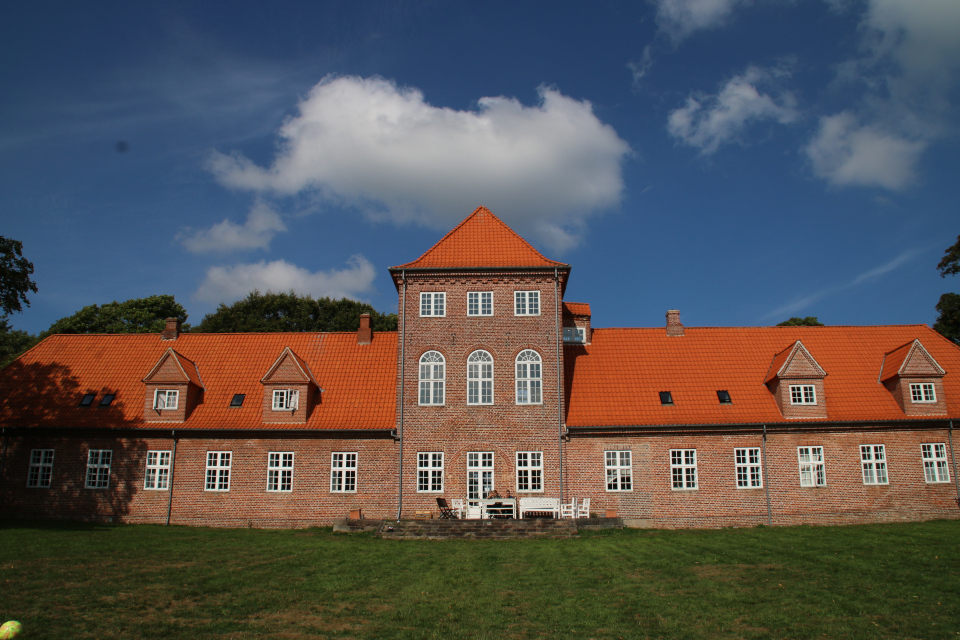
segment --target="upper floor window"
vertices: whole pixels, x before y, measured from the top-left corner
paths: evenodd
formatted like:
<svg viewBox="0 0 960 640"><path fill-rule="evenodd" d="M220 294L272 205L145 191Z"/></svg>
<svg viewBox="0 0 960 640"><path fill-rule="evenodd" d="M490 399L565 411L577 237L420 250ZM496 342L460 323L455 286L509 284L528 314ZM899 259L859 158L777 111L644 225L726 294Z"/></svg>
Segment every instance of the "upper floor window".
<svg viewBox="0 0 960 640"><path fill-rule="evenodd" d="M445 317L445 292L422 292L420 295L420 316Z"/></svg>
<svg viewBox="0 0 960 640"><path fill-rule="evenodd" d="M443 405L445 393L445 359L438 351L428 351L420 357L419 372L419 405Z"/></svg>
<svg viewBox="0 0 960 640"><path fill-rule="evenodd" d="M468 404L493 404L493 358L488 352L481 350L472 352L468 359Z"/></svg>
<svg viewBox="0 0 960 640"><path fill-rule="evenodd" d="M468 303L467 316L493 316L493 292L468 292Z"/></svg>
<svg viewBox="0 0 960 640"><path fill-rule="evenodd" d="M910 385L911 399L913 403L936 403L936 396L934 386L932 383L911 383Z"/></svg>
<svg viewBox="0 0 960 640"><path fill-rule="evenodd" d="M816 405L816 398L815 387L812 385L790 385L789 389L791 398L791 404L796 405Z"/></svg>
<svg viewBox="0 0 960 640"><path fill-rule="evenodd" d="M292 389L274 389L272 396L272 411L295 410L298 408L298 403L299 391Z"/></svg>
<svg viewBox="0 0 960 640"><path fill-rule="evenodd" d="M515 291L515 315L540 315L540 291Z"/></svg>
<svg viewBox="0 0 960 640"><path fill-rule="evenodd" d="M542 404L542 375L541 358L537 352L528 349L521 352L516 359L516 404Z"/></svg>
<svg viewBox="0 0 960 640"><path fill-rule="evenodd" d="M584 328L578 327L564 327L563 332L563 341L566 343L583 343L585 340L585 333Z"/></svg>
<svg viewBox="0 0 960 640"><path fill-rule="evenodd" d="M159 410L174 410L178 408L179 390L163 389L157 389L155 392L154 409Z"/></svg>

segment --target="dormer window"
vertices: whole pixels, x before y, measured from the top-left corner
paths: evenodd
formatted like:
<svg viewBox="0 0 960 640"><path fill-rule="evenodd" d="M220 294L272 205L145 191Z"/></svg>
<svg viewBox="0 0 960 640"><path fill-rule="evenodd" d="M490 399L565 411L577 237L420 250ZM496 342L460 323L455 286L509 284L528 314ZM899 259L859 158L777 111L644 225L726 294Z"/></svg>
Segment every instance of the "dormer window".
<svg viewBox="0 0 960 640"><path fill-rule="evenodd" d="M296 410L298 406L299 391L292 389L275 389L273 392L272 411Z"/></svg>
<svg viewBox="0 0 960 640"><path fill-rule="evenodd" d="M717 390L717 394L718 398L720 404L731 404L732 400L729 392L725 390Z"/></svg>
<svg viewBox="0 0 960 640"><path fill-rule="evenodd" d="M584 337L585 333L584 328L578 327L564 327L563 332L563 341L566 343L582 343L585 341Z"/></svg>
<svg viewBox="0 0 960 640"><path fill-rule="evenodd" d="M82 398L79 407L90 407L97 394L85 394Z"/></svg>
<svg viewBox="0 0 960 640"><path fill-rule="evenodd" d="M110 406L114 399L116 394L105 394L101 400L98 406L103 407Z"/></svg>
<svg viewBox="0 0 960 640"><path fill-rule="evenodd" d="M913 403L936 403L936 395L934 385L931 383L911 383L910 386L911 399Z"/></svg>
<svg viewBox="0 0 960 640"><path fill-rule="evenodd" d="M178 408L179 390L167 389L158 389L155 391L154 406L154 410L174 410Z"/></svg>
<svg viewBox="0 0 960 640"><path fill-rule="evenodd" d="M817 403L816 398L815 385L790 385L789 390L790 390L791 404L796 405L816 405Z"/></svg>
<svg viewBox="0 0 960 640"><path fill-rule="evenodd" d="M674 404L671 391L663 391L659 393L661 405L672 405Z"/></svg>

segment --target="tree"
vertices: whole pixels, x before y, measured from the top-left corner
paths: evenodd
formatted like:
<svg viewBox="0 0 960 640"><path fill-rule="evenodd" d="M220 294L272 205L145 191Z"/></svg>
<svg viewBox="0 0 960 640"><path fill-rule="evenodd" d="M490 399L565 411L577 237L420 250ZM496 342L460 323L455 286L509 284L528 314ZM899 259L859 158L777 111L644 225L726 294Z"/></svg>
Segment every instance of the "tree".
<svg viewBox="0 0 960 640"><path fill-rule="evenodd" d="M22 242L0 236L0 309L4 316L14 312L22 312L22 304L29 306L29 301L26 296L27 291L37 293L37 286L29 277L34 271L33 264L22 256Z"/></svg>
<svg viewBox="0 0 960 640"><path fill-rule="evenodd" d="M310 296L299 296L293 292L262 294L258 291L253 291L245 298L230 305L221 304L214 313L206 315L195 330L201 332L215 333L228 332L310 332L355 331L359 328L359 315L368 312L371 316L371 326L374 331L397 331L397 314L380 314L369 305L348 299L334 300L327 298L314 299Z"/></svg>
<svg viewBox="0 0 960 640"><path fill-rule="evenodd" d="M817 317L812 316L802 318L798 317L792 317L789 319L776 325L777 326L825 326L824 324L819 322Z"/></svg>
<svg viewBox="0 0 960 640"><path fill-rule="evenodd" d="M960 274L960 236L957 237L957 242L946 250L944 256L940 261L937 266L940 271L942 277L946 278L946 275L955 275Z"/></svg>
<svg viewBox="0 0 960 640"><path fill-rule="evenodd" d="M56 321L50 328L40 334L40 338L55 334L110 333L160 333L165 327L165 319L169 317L177 317L183 322L188 318L184 308L171 295L156 295L145 298L128 300L124 302L113 302L99 306L95 304L83 308L74 314ZM184 330L188 330L190 325L186 325Z"/></svg>
<svg viewBox="0 0 960 640"><path fill-rule="evenodd" d="M15 359L22 353L33 346L38 342L38 338L25 331L12 329L5 317L0 318L0 368L4 367Z"/></svg>
<svg viewBox="0 0 960 640"><path fill-rule="evenodd" d="M933 329L942 335L960 345L960 294L952 293L944 293L935 308L939 313L937 320L933 326Z"/></svg>

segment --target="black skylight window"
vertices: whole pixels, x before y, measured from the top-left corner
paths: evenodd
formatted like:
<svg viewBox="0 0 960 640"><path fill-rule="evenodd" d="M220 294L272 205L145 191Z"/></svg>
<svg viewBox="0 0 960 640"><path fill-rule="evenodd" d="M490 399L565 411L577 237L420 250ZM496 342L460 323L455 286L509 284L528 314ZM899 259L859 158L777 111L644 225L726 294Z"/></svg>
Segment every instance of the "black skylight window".
<svg viewBox="0 0 960 640"><path fill-rule="evenodd" d="M725 390L717 390L718 401L722 404L731 404L732 400L729 392Z"/></svg>
<svg viewBox="0 0 960 640"><path fill-rule="evenodd" d="M82 398L79 406L83 407L87 407L91 406L97 394L85 394Z"/></svg>
<svg viewBox="0 0 960 640"><path fill-rule="evenodd" d="M241 407L245 398L245 394L235 394L233 397L229 406L232 407Z"/></svg>
<svg viewBox="0 0 960 640"><path fill-rule="evenodd" d="M662 405L674 405L671 392L667 391L663 391L659 393L660 400Z"/></svg>
<svg viewBox="0 0 960 640"><path fill-rule="evenodd" d="M116 395L111 393L109 394L105 394L99 404L99 406L103 407L110 406Z"/></svg>

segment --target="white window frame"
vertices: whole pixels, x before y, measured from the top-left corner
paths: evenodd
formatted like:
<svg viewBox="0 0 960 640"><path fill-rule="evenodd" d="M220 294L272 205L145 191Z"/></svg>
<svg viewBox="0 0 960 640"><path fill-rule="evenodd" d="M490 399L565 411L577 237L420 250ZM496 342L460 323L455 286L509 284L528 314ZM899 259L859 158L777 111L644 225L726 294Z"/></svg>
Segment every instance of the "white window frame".
<svg viewBox="0 0 960 640"><path fill-rule="evenodd" d="M572 327L563 327L563 342L566 343L577 344L585 342L585 329L582 327Z"/></svg>
<svg viewBox="0 0 960 640"><path fill-rule="evenodd" d="M604 452L606 487L606 492L619 492L632 491L632 450L609 450Z"/></svg>
<svg viewBox="0 0 960 640"><path fill-rule="evenodd" d="M222 492L226 492L230 490L230 485L232 465L232 451L207 451L205 474L205 491Z"/></svg>
<svg viewBox="0 0 960 640"><path fill-rule="evenodd" d="M420 317L445 317L446 313L445 292L440 292L433 291L429 292L420 292Z"/></svg>
<svg viewBox="0 0 960 640"><path fill-rule="evenodd" d="M331 452L331 465L330 488L330 493L357 493L357 474L358 452Z"/></svg>
<svg viewBox="0 0 960 640"><path fill-rule="evenodd" d="M544 491L543 474L543 455L541 451L518 451L516 454L516 491L527 493L541 493Z"/></svg>
<svg viewBox="0 0 960 640"><path fill-rule="evenodd" d="M90 489L109 489L112 458L112 450L108 449L89 449L88 454L85 488Z"/></svg>
<svg viewBox="0 0 960 640"><path fill-rule="evenodd" d="M881 444L870 444L866 445L860 445L860 451L863 480L863 484L868 485L885 485L889 484L889 479L887 471L887 461L885 453L885 445Z"/></svg>
<svg viewBox="0 0 960 640"><path fill-rule="evenodd" d="M287 451L276 451L274 452L268 452L267 479L266 491L273 493L288 493L292 492L293 475L294 471L295 453Z"/></svg>
<svg viewBox="0 0 960 640"><path fill-rule="evenodd" d="M467 500L474 500L482 499L495 488L494 457L494 451L475 451L467 453Z"/></svg>
<svg viewBox="0 0 960 640"><path fill-rule="evenodd" d="M295 389L274 389L272 393L272 411L294 411L298 409L299 399L299 390Z"/></svg>
<svg viewBox="0 0 960 640"><path fill-rule="evenodd" d="M179 389L156 389L155 391L153 407L156 410L176 410L178 407L179 393Z"/></svg>
<svg viewBox="0 0 960 640"><path fill-rule="evenodd" d="M542 404L542 359L539 353L532 349L525 349L518 354L515 360L515 404L532 405Z"/></svg>
<svg viewBox="0 0 960 640"><path fill-rule="evenodd" d="M789 385L791 405L817 405L816 390L815 385Z"/></svg>
<svg viewBox="0 0 960 640"><path fill-rule="evenodd" d="M467 362L467 405L492 405L494 401L494 360L491 354L484 350L476 350L469 355Z"/></svg>
<svg viewBox="0 0 960 640"><path fill-rule="evenodd" d="M671 486L672 490L693 490L698 489L697 458L697 449L670 449Z"/></svg>
<svg viewBox="0 0 960 640"><path fill-rule="evenodd" d="M736 485L738 489L750 489L763 487L763 481L761 451L759 447L734 448L736 479Z"/></svg>
<svg viewBox="0 0 960 640"><path fill-rule="evenodd" d="M533 290L529 291L514 291L514 304L515 316L537 316L541 315L540 298L540 290Z"/></svg>
<svg viewBox="0 0 960 640"><path fill-rule="evenodd" d="M471 291L467 293L468 301L467 315L470 317L489 317L494 315L493 298L493 291Z"/></svg>
<svg viewBox="0 0 960 640"><path fill-rule="evenodd" d="M817 487L826 486L824 450L823 446L802 446L798 448L798 461L801 487Z"/></svg>
<svg viewBox="0 0 960 640"><path fill-rule="evenodd" d="M444 452L418 452L417 475L417 493L442 493L444 481Z"/></svg>
<svg viewBox="0 0 960 640"><path fill-rule="evenodd" d="M445 358L439 351L428 351L419 358L419 404L422 406L445 405Z"/></svg>
<svg viewBox="0 0 960 640"><path fill-rule="evenodd" d="M910 383L910 391L912 403L936 403L936 396L935 385L932 383Z"/></svg>
<svg viewBox="0 0 960 640"><path fill-rule="evenodd" d="M946 454L946 447L945 443L923 443L921 446L921 455L923 463L925 480L926 483L945 483L950 482L950 472Z"/></svg>
<svg viewBox="0 0 960 640"><path fill-rule="evenodd" d="M144 490L168 490L169 486L169 478L172 452L169 450L149 450L147 454L144 481Z"/></svg>
<svg viewBox="0 0 960 640"><path fill-rule="evenodd" d="M27 481L27 488L51 488L52 470L54 459L55 449L31 449Z"/></svg>

